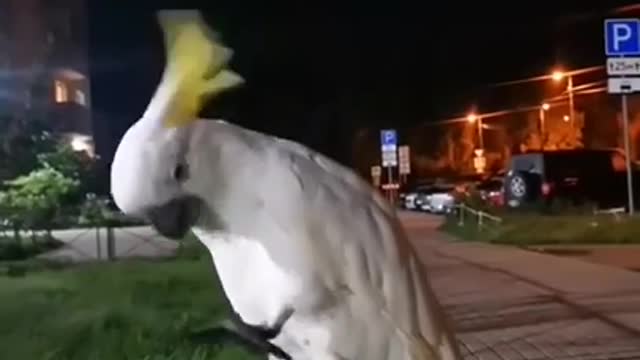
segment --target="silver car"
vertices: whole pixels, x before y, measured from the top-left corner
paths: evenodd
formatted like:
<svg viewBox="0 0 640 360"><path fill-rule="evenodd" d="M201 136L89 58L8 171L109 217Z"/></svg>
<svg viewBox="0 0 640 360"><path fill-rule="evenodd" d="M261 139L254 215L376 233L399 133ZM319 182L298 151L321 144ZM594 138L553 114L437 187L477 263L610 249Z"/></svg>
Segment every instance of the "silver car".
<svg viewBox="0 0 640 360"><path fill-rule="evenodd" d="M445 214L450 212L454 209L455 203L455 198L453 194L455 187L452 185L436 185L431 188L429 192L425 195L419 205L419 209L425 211L438 214Z"/></svg>

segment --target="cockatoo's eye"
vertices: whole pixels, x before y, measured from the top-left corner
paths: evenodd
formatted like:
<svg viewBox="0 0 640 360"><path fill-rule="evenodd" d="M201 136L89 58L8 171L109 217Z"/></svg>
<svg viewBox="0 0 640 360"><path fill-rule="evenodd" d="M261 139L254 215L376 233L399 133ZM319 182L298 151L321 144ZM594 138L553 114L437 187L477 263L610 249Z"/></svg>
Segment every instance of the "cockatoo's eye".
<svg viewBox="0 0 640 360"><path fill-rule="evenodd" d="M179 182L182 182L188 179L188 166L185 164L177 164L173 171L172 175L173 179Z"/></svg>

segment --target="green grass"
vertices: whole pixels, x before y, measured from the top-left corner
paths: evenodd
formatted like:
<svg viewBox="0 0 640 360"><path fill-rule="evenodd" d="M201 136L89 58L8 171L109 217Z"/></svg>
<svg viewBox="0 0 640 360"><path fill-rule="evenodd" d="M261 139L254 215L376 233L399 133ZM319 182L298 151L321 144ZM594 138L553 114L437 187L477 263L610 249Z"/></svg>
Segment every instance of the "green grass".
<svg viewBox="0 0 640 360"><path fill-rule="evenodd" d="M450 218L443 226L443 230L448 232L463 240L523 246L529 245L574 244L625 244L640 243L640 218L634 218L630 219L623 216L617 220L612 216L598 215L539 215L524 214L520 215L503 216L503 224L494 224L487 220L487 227L479 230L474 218L468 218L463 227L459 226L456 218Z"/></svg>
<svg viewBox="0 0 640 360"><path fill-rule="evenodd" d="M134 261L76 266L60 270L34 270L21 277L0 276L0 359L41 360L115 360L130 359L155 360L254 359L250 355L236 348L204 346L196 346L186 339L187 333L215 323L228 314L222 303L219 285L215 283L209 256L196 256L205 250L197 247L190 249L178 259L152 262Z"/></svg>

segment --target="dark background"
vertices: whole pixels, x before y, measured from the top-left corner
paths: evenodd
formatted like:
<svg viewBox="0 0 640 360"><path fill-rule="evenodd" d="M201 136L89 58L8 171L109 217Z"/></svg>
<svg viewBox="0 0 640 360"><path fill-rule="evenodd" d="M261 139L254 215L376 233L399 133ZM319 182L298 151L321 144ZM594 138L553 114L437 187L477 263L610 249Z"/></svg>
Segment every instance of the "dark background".
<svg viewBox="0 0 640 360"><path fill-rule="evenodd" d="M630 2L619 1L563 2L518 1L506 2L404 2L346 1L339 5L323 2L300 2L296 5L279 2L251 1L160 1L148 2L92 0L90 4L90 52L95 131L98 150L108 163L121 134L142 114L160 78L164 64L161 32L156 22L154 11L161 8L200 8L211 26L221 33L225 43L236 51L231 65L248 81L244 87L222 96L207 106L203 116L219 116L251 128L302 142L340 161L348 162L349 147L357 128L404 127L462 114L474 106L487 111L512 106L538 91L535 87L518 87L517 92L491 89L487 85L497 82L544 74L557 65L568 69L604 64L602 22L608 10Z"/></svg>

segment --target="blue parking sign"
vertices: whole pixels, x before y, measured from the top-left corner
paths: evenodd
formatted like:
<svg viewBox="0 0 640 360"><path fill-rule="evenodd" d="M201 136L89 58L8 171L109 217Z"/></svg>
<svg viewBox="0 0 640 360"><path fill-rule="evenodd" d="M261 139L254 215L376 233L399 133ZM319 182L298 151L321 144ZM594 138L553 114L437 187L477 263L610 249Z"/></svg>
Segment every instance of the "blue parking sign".
<svg viewBox="0 0 640 360"><path fill-rule="evenodd" d="M606 19L604 24L605 36L605 52L607 56L629 56L640 55L640 19Z"/></svg>
<svg viewBox="0 0 640 360"><path fill-rule="evenodd" d="M397 135L396 130L388 129L390 130L382 130L381 133L381 143L382 147L387 147L391 146L395 147L397 144Z"/></svg>

